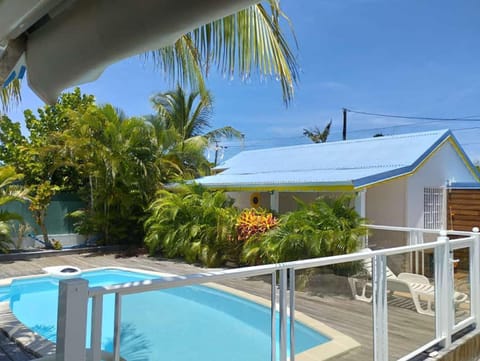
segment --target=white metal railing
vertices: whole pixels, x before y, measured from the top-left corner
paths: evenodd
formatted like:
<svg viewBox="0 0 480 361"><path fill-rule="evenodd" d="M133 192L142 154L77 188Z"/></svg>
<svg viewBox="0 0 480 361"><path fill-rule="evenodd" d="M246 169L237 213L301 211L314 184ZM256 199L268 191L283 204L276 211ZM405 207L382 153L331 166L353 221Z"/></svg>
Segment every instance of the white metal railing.
<svg viewBox="0 0 480 361"><path fill-rule="evenodd" d="M452 334L468 326L478 327L480 306L480 234L477 228L472 232L460 232L381 226L367 226L372 229L408 232L438 233L436 242L417 244L373 251L368 253L359 253L259 266L181 276L164 277L159 279L100 287L88 287L88 281L81 279L60 280L57 332L57 361L87 361L86 350L87 310L88 299L92 299L91 339L88 360L98 361L102 359L101 341L103 297L108 294L115 294L113 360L120 361L120 333L122 297L129 294L187 286L232 279L264 275L271 275L271 360L276 361L276 307L278 302L279 322L279 353L278 357L279 361L295 360L295 271L303 269L364 260L370 258L372 262L372 281L373 345L375 361L388 361L388 354L387 265L387 256L430 249L434 250L435 288L435 339L415 350L400 360L407 360L435 344L448 348L451 343ZM470 317L455 326L454 319L454 280L452 251L461 247L469 247L470 269L470 294L471 308ZM287 356L287 332L290 334L290 352ZM446 235L456 235L464 238L451 240ZM287 317L290 317L290 326L287 330ZM279 276L277 301L277 271Z"/></svg>

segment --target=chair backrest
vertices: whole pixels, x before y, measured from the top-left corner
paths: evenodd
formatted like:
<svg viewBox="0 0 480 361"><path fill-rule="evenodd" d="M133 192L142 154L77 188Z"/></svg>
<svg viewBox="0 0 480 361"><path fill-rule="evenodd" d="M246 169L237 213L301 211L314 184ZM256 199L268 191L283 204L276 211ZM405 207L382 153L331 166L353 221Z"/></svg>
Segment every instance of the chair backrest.
<svg viewBox="0 0 480 361"><path fill-rule="evenodd" d="M389 278L387 275L387 288L389 291L393 291L406 292L411 293L410 285L406 282L402 280L398 279L395 275L395 278Z"/></svg>
<svg viewBox="0 0 480 361"><path fill-rule="evenodd" d="M369 277L372 277L372 258L368 258L363 260L363 267ZM397 277L391 270L387 265L386 269L387 275L387 279L397 279ZM358 253L366 253L371 252L373 251L369 248L363 248L365 249L361 249Z"/></svg>

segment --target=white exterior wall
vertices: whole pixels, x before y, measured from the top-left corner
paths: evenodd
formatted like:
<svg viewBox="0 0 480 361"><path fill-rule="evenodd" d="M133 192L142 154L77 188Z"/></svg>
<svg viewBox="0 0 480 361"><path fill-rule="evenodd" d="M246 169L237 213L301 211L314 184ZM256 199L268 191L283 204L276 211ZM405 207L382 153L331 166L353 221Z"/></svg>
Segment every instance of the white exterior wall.
<svg viewBox="0 0 480 361"><path fill-rule="evenodd" d="M367 223L379 225L400 226L405 226L406 220L406 192L407 182L405 178L402 178L388 182L375 185L367 189L366 196L366 215ZM369 248L388 248L396 246L402 246L406 244L406 240L405 235L401 232L395 232L379 230L374 230L369 234L368 241Z"/></svg>
<svg viewBox="0 0 480 361"><path fill-rule="evenodd" d="M424 218L423 214L424 208L424 188L429 187L445 187L450 182L477 182L475 178L451 144L447 142L411 176L407 178L407 215L406 226L424 228Z"/></svg>
<svg viewBox="0 0 480 361"><path fill-rule="evenodd" d="M406 179L402 178L394 181L379 184L368 188L366 195L366 214L367 222L378 225L405 226L406 224Z"/></svg>

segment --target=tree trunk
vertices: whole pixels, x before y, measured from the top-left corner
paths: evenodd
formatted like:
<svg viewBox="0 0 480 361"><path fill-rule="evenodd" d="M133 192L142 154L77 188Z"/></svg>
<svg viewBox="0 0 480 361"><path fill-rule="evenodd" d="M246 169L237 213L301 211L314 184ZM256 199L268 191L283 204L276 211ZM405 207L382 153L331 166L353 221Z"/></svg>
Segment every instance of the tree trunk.
<svg viewBox="0 0 480 361"><path fill-rule="evenodd" d="M44 211L40 211L42 212L38 212L36 219L39 226L41 230L45 247L45 248L50 249L54 248L53 247L53 246L49 239L48 235L48 231L45 222L46 212Z"/></svg>

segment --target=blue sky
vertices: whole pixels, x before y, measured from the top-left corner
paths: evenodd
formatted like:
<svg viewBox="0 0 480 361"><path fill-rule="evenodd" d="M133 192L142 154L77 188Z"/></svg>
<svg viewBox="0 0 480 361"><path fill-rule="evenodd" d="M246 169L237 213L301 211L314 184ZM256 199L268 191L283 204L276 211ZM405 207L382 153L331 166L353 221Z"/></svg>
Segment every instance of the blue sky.
<svg viewBox="0 0 480 361"><path fill-rule="evenodd" d="M263 81L254 77L246 83L236 79L226 79L220 74L213 74L207 83L215 98L212 126L217 127L228 125L234 126L245 134L245 143L224 142L229 147L227 157L238 150L305 143L310 141L301 135L303 128L322 127L332 118L333 124L329 140L340 140L342 130L342 107L374 113L395 114L425 117L458 118L469 117L470 121L440 122L387 118L349 113L347 138L370 137L376 133L393 134L432 129L451 128L473 161L480 161L480 123L471 119L480 119L480 23L478 19L480 4L479 0L281 0L282 7L293 23L298 42L297 54L300 66L300 80L293 103L287 108L283 105L280 85L273 79ZM161 74L155 71L152 64L135 57L111 66L96 82L80 86L83 91L96 95L98 103L110 103L121 108L129 115L144 115L153 112L148 99L153 93L167 91L171 87L164 82ZM24 86L22 104L9 114L13 120L23 120L22 109L27 108L35 109L42 105L41 101Z"/></svg>

